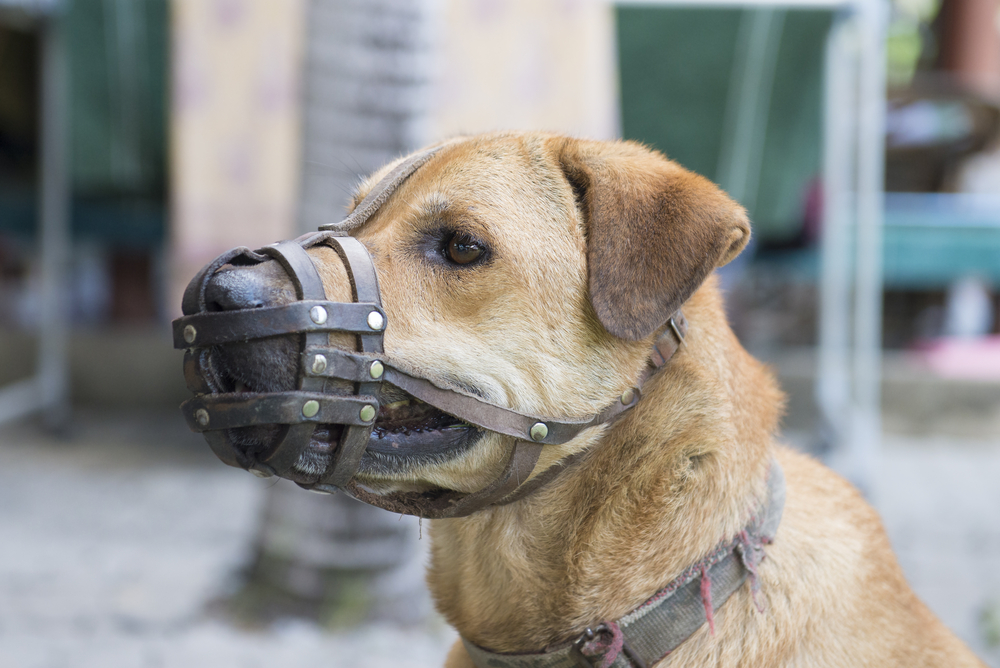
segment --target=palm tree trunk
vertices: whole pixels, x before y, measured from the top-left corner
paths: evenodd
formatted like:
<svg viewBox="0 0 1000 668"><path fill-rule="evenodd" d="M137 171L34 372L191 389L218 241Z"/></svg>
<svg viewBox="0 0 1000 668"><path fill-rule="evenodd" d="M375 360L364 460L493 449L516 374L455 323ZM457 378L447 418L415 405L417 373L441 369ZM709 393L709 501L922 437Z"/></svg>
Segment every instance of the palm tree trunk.
<svg viewBox="0 0 1000 668"><path fill-rule="evenodd" d="M307 8L303 98L302 174L299 222L302 233L340 219L360 178L394 158L422 144L431 46L431 3L426 0L308 0ZM422 575L423 563L416 518L397 516L340 495L309 494L285 480L268 489L254 556L242 590L232 601L236 614L250 622L286 614L311 616L328 625L340 625L378 618L413 624L431 610Z"/></svg>

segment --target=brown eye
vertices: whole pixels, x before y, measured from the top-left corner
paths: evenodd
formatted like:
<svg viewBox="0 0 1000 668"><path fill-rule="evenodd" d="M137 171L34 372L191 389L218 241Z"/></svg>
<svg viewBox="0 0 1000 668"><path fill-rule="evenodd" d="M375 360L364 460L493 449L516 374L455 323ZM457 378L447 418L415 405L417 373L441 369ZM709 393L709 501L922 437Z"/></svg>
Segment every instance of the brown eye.
<svg viewBox="0 0 1000 668"><path fill-rule="evenodd" d="M484 251L483 245L479 242L473 239L463 235L455 235L448 242L445 250L448 259L456 264L463 265L469 264L480 258Z"/></svg>

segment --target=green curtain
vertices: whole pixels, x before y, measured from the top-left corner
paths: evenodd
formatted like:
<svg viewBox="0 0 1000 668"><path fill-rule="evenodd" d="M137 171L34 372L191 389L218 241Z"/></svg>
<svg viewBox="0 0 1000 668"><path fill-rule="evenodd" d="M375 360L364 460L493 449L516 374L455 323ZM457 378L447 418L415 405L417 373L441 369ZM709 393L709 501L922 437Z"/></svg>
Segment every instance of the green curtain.
<svg viewBox="0 0 1000 668"><path fill-rule="evenodd" d="M616 12L620 62L623 136L647 143L683 165L716 181L728 92L742 13L747 10L623 7ZM807 191L820 172L822 127L821 104L824 43L832 16L826 12L794 11L787 14L781 34L755 207L750 211L758 241L785 242L800 235Z"/></svg>
<svg viewBox="0 0 1000 668"><path fill-rule="evenodd" d="M168 43L168 0L72 0L66 21L70 55L71 91L72 182L77 195L162 196L166 175L166 106Z"/></svg>

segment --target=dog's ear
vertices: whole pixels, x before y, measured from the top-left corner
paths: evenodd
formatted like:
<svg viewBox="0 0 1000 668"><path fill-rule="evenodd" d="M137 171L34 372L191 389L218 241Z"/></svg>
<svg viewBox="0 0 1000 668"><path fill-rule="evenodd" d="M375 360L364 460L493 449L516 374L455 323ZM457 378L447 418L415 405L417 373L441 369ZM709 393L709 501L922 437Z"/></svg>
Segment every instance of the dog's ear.
<svg viewBox="0 0 1000 668"><path fill-rule="evenodd" d="M586 225L590 300L602 325L612 334L623 339L641 340L659 328L687 300L713 269L731 261L749 241L750 229L745 210L706 179L688 171L655 152L631 142L602 143L568 139L559 141L558 158L564 173L573 190Z"/></svg>

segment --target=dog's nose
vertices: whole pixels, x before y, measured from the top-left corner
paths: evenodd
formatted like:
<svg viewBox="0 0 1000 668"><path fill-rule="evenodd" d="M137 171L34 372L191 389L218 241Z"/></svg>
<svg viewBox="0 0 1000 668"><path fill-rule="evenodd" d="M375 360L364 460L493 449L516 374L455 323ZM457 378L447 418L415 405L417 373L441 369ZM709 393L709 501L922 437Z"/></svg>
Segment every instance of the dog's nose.
<svg viewBox="0 0 1000 668"><path fill-rule="evenodd" d="M212 276L206 287L206 306L209 311L223 311L258 308L286 303L294 299L291 282L278 263L272 261L257 265L241 267L227 266Z"/></svg>

